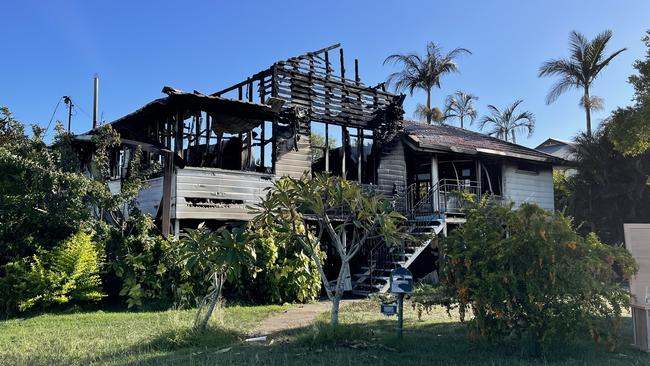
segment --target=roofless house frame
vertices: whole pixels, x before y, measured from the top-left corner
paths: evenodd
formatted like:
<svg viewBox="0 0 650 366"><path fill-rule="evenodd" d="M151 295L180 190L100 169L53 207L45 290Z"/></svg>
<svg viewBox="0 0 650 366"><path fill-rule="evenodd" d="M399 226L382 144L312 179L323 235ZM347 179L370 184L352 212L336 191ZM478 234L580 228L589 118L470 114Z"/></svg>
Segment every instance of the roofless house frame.
<svg viewBox="0 0 650 366"><path fill-rule="evenodd" d="M464 222L462 205L451 192L462 190L480 197L488 193L498 200L507 200L515 203L532 202L553 210L552 166L564 162L550 155L473 132L447 126L431 126L404 120L402 105L405 96L388 93L382 84L368 86L361 81L358 61L354 60L352 71L347 71L343 48L337 45L280 61L236 84L211 94L185 92L169 87L162 88L167 97L155 100L138 110L111 123L121 136L123 145L114 151L111 160L113 174L112 189L118 189L137 145L143 150L143 164L159 164L161 170L152 176L138 198L139 209L155 217L163 233L172 234L205 220L212 227L251 219L246 207L259 202L266 188L281 176L299 177L306 172L327 172L354 180L394 201L397 209L409 218L409 230L414 233L445 234L449 228ZM398 265L407 267L424 261L423 272L434 270L433 251L429 240L406 244L400 248L387 248L380 240L364 248L347 287L361 294L387 288L386 272ZM312 132L321 136L323 141L312 141Z"/></svg>

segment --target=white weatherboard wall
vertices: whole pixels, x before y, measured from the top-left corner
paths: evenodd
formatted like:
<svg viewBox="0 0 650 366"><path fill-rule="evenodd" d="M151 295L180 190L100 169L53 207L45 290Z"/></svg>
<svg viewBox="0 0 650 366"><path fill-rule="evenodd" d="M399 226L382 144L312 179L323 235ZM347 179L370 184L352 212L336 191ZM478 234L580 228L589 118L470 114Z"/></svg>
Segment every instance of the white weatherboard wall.
<svg viewBox="0 0 650 366"><path fill-rule="evenodd" d="M639 267L637 274L630 279L630 289L632 296L631 301L633 305L641 306L650 309L650 224L624 224L624 231L626 247L636 261Z"/></svg>
<svg viewBox="0 0 650 366"><path fill-rule="evenodd" d="M630 286L634 345L646 351L650 351L650 224L624 224L624 231L626 247L636 261L639 268L637 274L630 279Z"/></svg>
<svg viewBox="0 0 650 366"><path fill-rule="evenodd" d="M137 199L137 205L141 212L155 218L158 212L160 204L161 204L162 196L163 177L158 177L147 180L145 187L139 192Z"/></svg>
<svg viewBox="0 0 650 366"><path fill-rule="evenodd" d="M248 220L252 217L247 206L252 206L260 202L265 193L265 189L273 184L274 175L251 172L236 171L208 168L185 167L187 168L176 170L176 194L172 198L176 203L175 210L172 210L172 218L179 219L212 219L235 220Z"/></svg>
<svg viewBox="0 0 650 366"><path fill-rule="evenodd" d="M554 196L552 171L551 167L535 172L518 170L516 164L510 163L504 163L503 174L503 194L505 198L515 203L515 207L519 206L523 203L533 203L547 210L554 210Z"/></svg>

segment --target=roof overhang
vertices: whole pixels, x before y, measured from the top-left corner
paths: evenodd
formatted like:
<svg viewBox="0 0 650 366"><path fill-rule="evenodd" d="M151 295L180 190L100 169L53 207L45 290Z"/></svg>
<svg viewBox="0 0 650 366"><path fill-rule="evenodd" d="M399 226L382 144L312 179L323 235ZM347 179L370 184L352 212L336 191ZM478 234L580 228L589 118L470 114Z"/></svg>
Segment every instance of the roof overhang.
<svg viewBox="0 0 650 366"><path fill-rule="evenodd" d="M187 93L170 87L164 87L162 92L169 96L157 99L145 105L141 108L110 123L116 130L135 130L158 118L179 112L184 113L188 111L204 111L210 114L213 120L213 129L218 132L239 133L245 132L250 130L266 120L273 120L278 117L278 112L268 105L249 102L203 94L198 92Z"/></svg>
<svg viewBox="0 0 650 366"><path fill-rule="evenodd" d="M547 154L547 156L537 156L497 150L485 148L468 148L439 144L428 144L421 141L416 135L405 133L404 134L408 145L418 150L432 152L449 152L470 155L476 155L495 156L530 161L557 166L564 166L571 165L569 161Z"/></svg>

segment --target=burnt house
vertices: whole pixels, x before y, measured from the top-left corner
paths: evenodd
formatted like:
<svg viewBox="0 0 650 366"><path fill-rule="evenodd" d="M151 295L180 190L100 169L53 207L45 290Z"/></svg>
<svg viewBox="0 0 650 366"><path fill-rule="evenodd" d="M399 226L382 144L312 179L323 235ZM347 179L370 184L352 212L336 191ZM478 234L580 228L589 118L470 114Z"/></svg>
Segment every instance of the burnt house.
<svg viewBox="0 0 650 366"><path fill-rule="evenodd" d="M138 196L139 210L154 216L165 234L177 233L204 220L216 226L251 219L247 207L259 202L266 188L282 176L300 177L305 173L327 172L353 180L394 201L396 206L409 220L409 228L412 232L443 235L451 228L464 222L463 206L453 191L463 190L479 197L489 193L496 201L531 202L549 210L553 209L552 167L564 161L551 155L474 132L447 126L435 126L404 120L402 105L405 96L386 92L383 84L369 86L361 81L357 59L347 70L343 49L336 45L280 61L236 84L213 93L185 92L168 87L163 88L164 97L110 123L122 138L122 146L114 151L111 161L114 189L118 189L134 150L138 145L143 151L143 164L161 166ZM407 243L401 248L388 248L379 241L366 248L352 270L351 289L359 294L386 289L386 272L397 265L408 267L434 253L429 239L424 242ZM425 259L424 272L433 270L433 263Z"/></svg>

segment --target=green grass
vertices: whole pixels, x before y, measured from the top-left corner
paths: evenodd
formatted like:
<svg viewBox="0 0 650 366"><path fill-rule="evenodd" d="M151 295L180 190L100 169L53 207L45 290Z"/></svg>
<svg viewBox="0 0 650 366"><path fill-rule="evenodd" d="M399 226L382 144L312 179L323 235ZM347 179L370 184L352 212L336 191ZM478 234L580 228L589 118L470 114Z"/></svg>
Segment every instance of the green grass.
<svg viewBox="0 0 650 366"><path fill-rule="evenodd" d="M511 365L650 365L650 356L627 346L631 341L629 317L625 323L621 349L615 353L608 353L588 340L578 340L573 344L558 348L544 358L533 358L522 356L515 350L506 351L469 342L462 326L454 319L450 319L442 309L436 309L419 322L414 311L407 307L403 341L395 338L396 319L379 315L377 303L367 301L348 305L341 313L341 325L333 331L326 323L326 313L313 326L276 335L272 343L249 344L242 341L261 319L288 307L273 306L257 307L227 307L205 333L197 334L189 328L193 314L191 311L90 313L63 315L43 315L28 319L0 322L0 365L155 365L236 365L241 364L278 365L374 365Z"/></svg>

